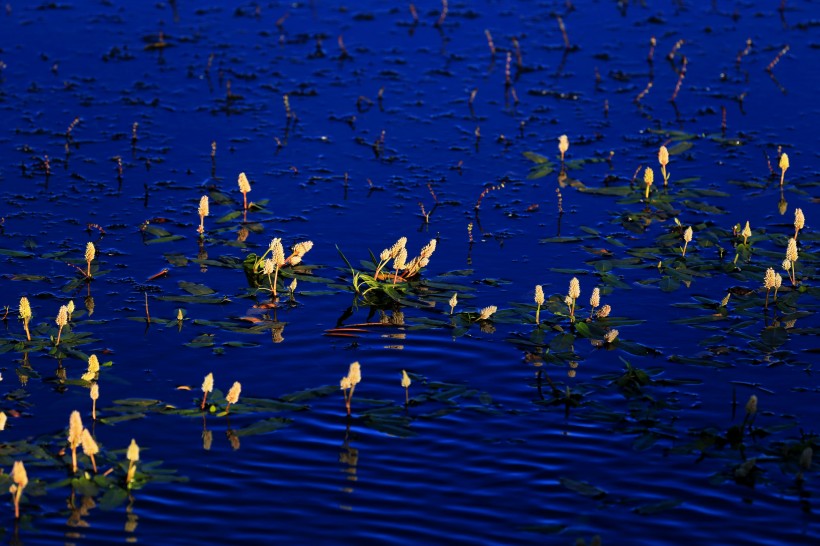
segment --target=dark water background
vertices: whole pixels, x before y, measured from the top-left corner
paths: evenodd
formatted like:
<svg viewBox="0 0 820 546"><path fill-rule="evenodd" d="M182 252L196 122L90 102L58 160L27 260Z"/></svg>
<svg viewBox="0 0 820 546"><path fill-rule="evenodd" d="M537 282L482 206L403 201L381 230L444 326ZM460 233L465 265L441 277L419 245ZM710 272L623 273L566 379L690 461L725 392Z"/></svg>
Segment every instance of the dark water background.
<svg viewBox="0 0 820 546"><path fill-rule="evenodd" d="M802 471L797 460L805 447L818 448L816 243L817 181L818 2L714 3L518 2L452 3L441 26L439 2L417 3L417 23L405 3L89 3L10 3L0 18L0 219L0 306L11 308L2 333L3 410L10 415L0 454L5 473L22 458L31 480L18 527L10 503L0 516L6 539L24 543L390 543L573 544L599 534L604 544L813 544L818 538L816 461ZM78 381L92 352L102 360L100 421L92 429L110 469L134 437L142 448L140 465L159 461L186 481L151 479L115 504L96 491L83 527L68 524L83 495L66 482L65 428L74 408L91 427L88 387ZM458 313L498 305L496 320L464 330L449 328L449 289L429 298L435 308L351 306L350 277L336 246L355 264L406 235L411 255L434 237L439 246L423 276L460 285ZM249 287L240 262L250 252L262 254L273 237L316 243L304 260L333 285L300 280L294 304L283 296L277 309L261 308L269 296ZM602 286L620 341L599 349L558 319L534 338L533 286L562 299L572 275L580 278L582 317L593 286ZM641 187L626 195L600 195L583 188L628 187L639 166L656 166L658 146L685 143L670 161L671 206L662 210L640 202ZM41 341L54 334L57 309L73 298L79 309L70 333L90 336L63 356L48 343L26 347L15 309L21 296L29 296ZM763 312L763 271L779 267L797 206L806 214L798 271L800 293L785 278L781 304ZM179 415L167 410L196 408L203 376L212 371L222 393L239 380L244 398L231 414ZM324 389L298 409L276 411L263 404L296 392L337 384L355 359L363 371L348 420L340 391ZM707 264L690 282L667 287L656 263L680 264L675 218L696 228L687 263ZM556 172L534 179L526 152L541 154L558 166L557 137L570 139L568 180ZM694 444L726 437L744 422L744 406L751 393L759 397L759 412L739 447ZM235 179L244 170L252 182L249 235L238 241L242 217L218 220L243 207ZM753 253L722 274L715 265L732 261L739 241L731 227L749 220L754 231ZM66 262L82 266L86 241L95 242L100 273L87 285ZM618 383L626 360L653 378L635 390ZM196 235L198 198L212 195L204 241ZM138 419L118 421L133 398L157 401ZM179 282L205 284L215 304L191 298ZM547 347L560 356L536 369L525 355ZM363 323L357 338L325 335L330 328ZM780 147L792 161L781 193L777 160ZM413 376L408 409L400 383L402 368ZM675 102L670 102L684 55L687 70ZM372 325L400 310L403 324ZM506 184L485 196L477 215L474 204L485 187ZM572 47L566 50L556 16L562 17ZM748 477L737 470L754 457L757 469ZM729 290L728 313L711 320ZM506 51L511 51L510 85L505 85ZM484 31L489 29L498 52L491 54ZM210 449L203 449L203 429L213 434ZM681 38L684 43L671 62L666 57ZM39 446L49 455L38 458L26 446ZM788 44L789 49L769 72L766 68ZM154 322L145 324L144 294ZM296 118L285 116L285 93ZM635 103L650 78L653 88ZM646 62L654 35L654 62ZM169 275L147 281L165 267Z"/></svg>

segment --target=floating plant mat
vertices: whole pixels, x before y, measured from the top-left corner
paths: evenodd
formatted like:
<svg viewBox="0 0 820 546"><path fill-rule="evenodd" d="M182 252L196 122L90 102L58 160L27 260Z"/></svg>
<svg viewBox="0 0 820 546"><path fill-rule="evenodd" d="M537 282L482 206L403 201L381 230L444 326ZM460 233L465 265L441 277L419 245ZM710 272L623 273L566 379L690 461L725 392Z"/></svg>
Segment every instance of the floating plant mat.
<svg viewBox="0 0 820 546"><path fill-rule="evenodd" d="M290 3L198 6L175 2L125 6L79 0L70 4L8 2L0 16L0 195L0 452L10 540L25 543L77 542L211 543L228 528L238 541L299 543L382 542L528 544L544 533L560 544L662 544L716 542L810 543L820 528L811 518L818 496L818 303L817 167L811 146L818 114L813 33L818 11L810 1L758 5L512 2L321 5ZM75 409L97 447L97 471L67 425Z"/></svg>

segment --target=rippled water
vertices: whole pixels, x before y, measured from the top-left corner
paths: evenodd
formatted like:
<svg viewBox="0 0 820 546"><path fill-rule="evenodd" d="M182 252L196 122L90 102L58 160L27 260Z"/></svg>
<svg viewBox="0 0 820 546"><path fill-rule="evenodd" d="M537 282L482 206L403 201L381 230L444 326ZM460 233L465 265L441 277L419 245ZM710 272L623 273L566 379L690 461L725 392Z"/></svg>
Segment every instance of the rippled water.
<svg viewBox="0 0 820 546"><path fill-rule="evenodd" d="M0 447L3 470L24 459L30 481L16 526L10 502L2 517L5 538L22 544L389 543L574 544L598 535L604 544L813 544L820 532L816 517L817 463L799 466L804 448L818 449L816 234L818 153L811 145L816 123L817 2L805 1L776 6L580 2L452 3L439 27L440 4L401 4L268 3L252 4L162 2L143 6L79 1L35 4L9 3L0 18L0 194L0 306L11 308L0 338L3 409L10 417ZM406 235L411 255L434 237L439 245L422 277L460 286L455 319L447 314L451 288L412 304L373 309L355 299L340 251L355 265ZM268 295L250 288L240 263L248 253L262 254L273 237L316 243L304 260L326 284L302 277L294 300L267 307ZM573 275L581 279L580 318L587 318L589 292L600 285L620 333L617 343L597 348L581 332L542 308L540 331L534 323L533 286L562 299ZM100 473L113 469L105 486L90 494L72 474L65 448L68 414L78 408L102 448ZM763 312L763 272L779 266L798 206L807 216L800 238L799 291L785 278L779 302ZM656 166L658 145L679 146L670 161L670 205L642 203L639 167ZM195 413L202 377L211 371L222 394L236 381L243 383L240 402L228 416L218 393L213 412ZM72 298L78 309L67 335L89 335L64 355L49 342L58 308ZM92 352L101 358L99 421L92 426L87 386L79 379ZM124 455L131 437L138 441L146 477L132 491L124 487ZM354 360L363 366L349 419L336 386ZM226 216L243 208L235 180L241 171L251 179L250 200L263 206L243 218ZM24 294L32 301L35 344L25 344L16 306ZM95 279L85 284L68 262L81 266L87 240L98 248ZM731 228L748 220L754 232L752 257L731 263L741 242ZM685 261L680 258L674 218L697 229ZM489 305L500 307L493 320L462 330L467 314ZM548 157L557 170L537 179L525 151ZM204 193L212 197L203 240L197 236L197 204ZM558 175L557 137L569 135L566 177ZM698 273L678 287L664 284L682 263ZM213 303L190 297L182 282L206 285ZM624 383L626 363L649 374L644 384ZM777 162L781 149L792 158L781 192ZM760 401L751 427L743 410L751 393ZM638 180L631 194L600 195L600 187L624 188ZM739 447L714 445L744 430ZM688 64L675 101L671 101L684 57ZM412 376L407 406L400 371ZM571 47L567 52L556 15L564 22ZM145 322L145 293L153 322Z"/></svg>

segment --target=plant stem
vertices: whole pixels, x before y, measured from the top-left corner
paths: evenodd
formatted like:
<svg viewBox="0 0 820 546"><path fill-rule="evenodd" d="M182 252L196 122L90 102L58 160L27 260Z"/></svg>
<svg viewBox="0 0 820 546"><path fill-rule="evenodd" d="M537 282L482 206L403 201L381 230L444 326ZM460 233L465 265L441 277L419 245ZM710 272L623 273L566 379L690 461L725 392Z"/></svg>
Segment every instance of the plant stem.
<svg viewBox="0 0 820 546"><path fill-rule="evenodd" d="M277 294L276 286L278 277L279 266L277 265L275 269L274 278L272 286L272 292L275 297Z"/></svg>

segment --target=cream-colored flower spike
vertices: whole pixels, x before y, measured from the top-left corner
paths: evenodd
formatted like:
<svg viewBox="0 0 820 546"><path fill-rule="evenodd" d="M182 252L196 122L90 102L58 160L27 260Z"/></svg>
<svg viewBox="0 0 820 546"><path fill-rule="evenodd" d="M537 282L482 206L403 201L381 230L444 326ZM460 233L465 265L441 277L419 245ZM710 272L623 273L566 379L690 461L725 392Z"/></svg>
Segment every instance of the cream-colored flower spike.
<svg viewBox="0 0 820 546"><path fill-rule="evenodd" d="M411 384L411 380L409 376L406 371L407 370L402 370L401 386L405 389L406 399L405 401L406 405L409 404L409 388Z"/></svg>
<svg viewBox="0 0 820 546"><path fill-rule="evenodd" d="M757 411L758 405L758 399L756 395L751 395L747 402L745 408L746 414L750 415L754 415Z"/></svg>
<svg viewBox="0 0 820 546"><path fill-rule="evenodd" d="M600 304L600 289L597 287L595 287L590 298L590 306L591 306L593 310L599 306Z"/></svg>
<svg viewBox="0 0 820 546"><path fill-rule="evenodd" d="M539 306L543 305L545 301L545 295L544 297L543 287L540 285L536 285L534 292L534 299L535 303Z"/></svg>
<svg viewBox="0 0 820 546"><path fill-rule="evenodd" d="M202 384L201 389L203 392L203 398L201 404L201 410L205 409L206 402L208 393L213 391L214 382L213 373L208 373L205 377Z"/></svg>
<svg viewBox="0 0 820 546"><path fill-rule="evenodd" d="M226 396L226 400L228 404L226 408L226 412L227 412L231 404L237 404L241 391L241 385L238 381L234 382Z"/></svg>
<svg viewBox="0 0 820 546"><path fill-rule="evenodd" d="M95 258L96 254L96 250L92 242L88 242L86 246L85 253L85 260L87 263L87 267L86 276L90 278L91 276L91 270L90 272L91 263Z"/></svg>
<svg viewBox="0 0 820 546"><path fill-rule="evenodd" d="M790 262L791 269L790 274L790 279L793 285L796 285L796 278L794 269L795 263L798 259L798 254L797 243L795 238L790 238L787 245L786 255L786 259Z"/></svg>
<svg viewBox="0 0 820 546"><path fill-rule="evenodd" d="M752 232L750 228L750 224L747 220L746 223L741 233L744 239L744 245L747 244L748 238L752 236Z"/></svg>
<svg viewBox="0 0 820 546"><path fill-rule="evenodd" d="M92 400L92 420L96 420L96 404L99 397L99 383L93 383L90 388L89 395Z"/></svg>
<svg viewBox="0 0 820 546"><path fill-rule="evenodd" d="M243 207L247 212L248 206L247 199L247 195L251 190L250 184L247 177L244 172L241 172L238 177L238 184L240 192L243 194Z"/></svg>
<svg viewBox="0 0 820 546"><path fill-rule="evenodd" d="M788 154L784 152L781 155L779 161L779 167L781 170L781 179L780 184L781 188L784 184L785 174L788 169L789 169L790 165L789 158Z"/></svg>
<svg viewBox="0 0 820 546"><path fill-rule="evenodd" d="M361 382L362 377L361 372L361 368L360 363L357 361L350 364L348 374L349 379L350 377L351 386L354 387Z"/></svg>
<svg viewBox="0 0 820 546"><path fill-rule="evenodd" d="M481 309L478 319L479 321L484 320L488 320L497 310L497 306L491 305Z"/></svg>
<svg viewBox="0 0 820 546"><path fill-rule="evenodd" d="M574 300L580 297L580 285L579 280L575 277L573 277L570 282L569 287L568 295Z"/></svg>
<svg viewBox="0 0 820 546"><path fill-rule="evenodd" d="M126 453L126 457L129 462L129 465L126 478L126 482L129 488L136 471L136 464L139 460L139 447L134 438L132 439Z"/></svg>
<svg viewBox="0 0 820 546"><path fill-rule="evenodd" d="M97 467L95 459L95 455L100 451L98 445L87 429L84 429L82 433L81 443L84 454L91 459L94 472L97 473Z"/></svg>
<svg viewBox="0 0 820 546"><path fill-rule="evenodd" d="M536 311L536 324L540 324L540 310L545 301L545 295L544 297L543 287L540 285L536 285L534 292L534 300L537 306Z"/></svg>
<svg viewBox="0 0 820 546"><path fill-rule="evenodd" d="M559 140L558 147L561 157L561 161L564 162L565 155L568 150L569 146L569 141L567 135L561 135L558 140Z"/></svg>
<svg viewBox="0 0 820 546"><path fill-rule="evenodd" d="M646 187L645 190L645 199L649 200L650 189L654 182L654 170L650 167L646 167L644 174L644 182Z"/></svg>
<svg viewBox="0 0 820 546"><path fill-rule="evenodd" d="M83 426L80 414L79 412L75 410L70 414L68 437L68 442L72 452L72 462L73 472L76 473L77 471L76 448L80 446L82 435Z"/></svg>
<svg viewBox="0 0 820 546"><path fill-rule="evenodd" d="M203 195L200 200L198 208L198 213L200 220L200 224L197 231L201 234L204 234L205 229L204 226L204 218L209 216L209 198L207 195Z"/></svg>
<svg viewBox="0 0 820 546"><path fill-rule="evenodd" d="M664 185L666 187L668 183L669 175L666 170L666 166L668 165L669 161L669 156L668 149L663 145L659 147L658 159L661 169Z"/></svg>
<svg viewBox="0 0 820 546"><path fill-rule="evenodd" d="M450 309L451 316L454 312L454 310L458 303L457 293L453 293L453 294L448 303L449 303Z"/></svg>
<svg viewBox="0 0 820 546"><path fill-rule="evenodd" d="M31 337L28 325L33 316L29 301L26 297L21 297L19 304L19 317L23 320L25 333L26 331L27 340L31 342Z"/></svg>
<svg viewBox="0 0 820 546"><path fill-rule="evenodd" d="M19 502L23 491L29 482L26 470L22 461L15 461L11 473L11 478L13 483L10 488L10 492L12 493L15 507L15 519L20 519Z"/></svg>
<svg viewBox="0 0 820 546"><path fill-rule="evenodd" d="M683 236L684 242L684 246L682 250L682 256L685 257L686 251L688 244L692 241L693 235L693 231L691 226L688 226L684 232Z"/></svg>
<svg viewBox="0 0 820 546"><path fill-rule="evenodd" d="M67 324L68 320L68 311L67 306L62 305L59 310L55 322L58 327L58 336L56 341L56 345L59 345L62 331L63 327Z"/></svg>
<svg viewBox="0 0 820 546"><path fill-rule="evenodd" d="M805 222L805 218L803 212L801 208L795 208L795 221L794 219L795 234L794 239L796 240L798 236L799 231L804 228Z"/></svg>

